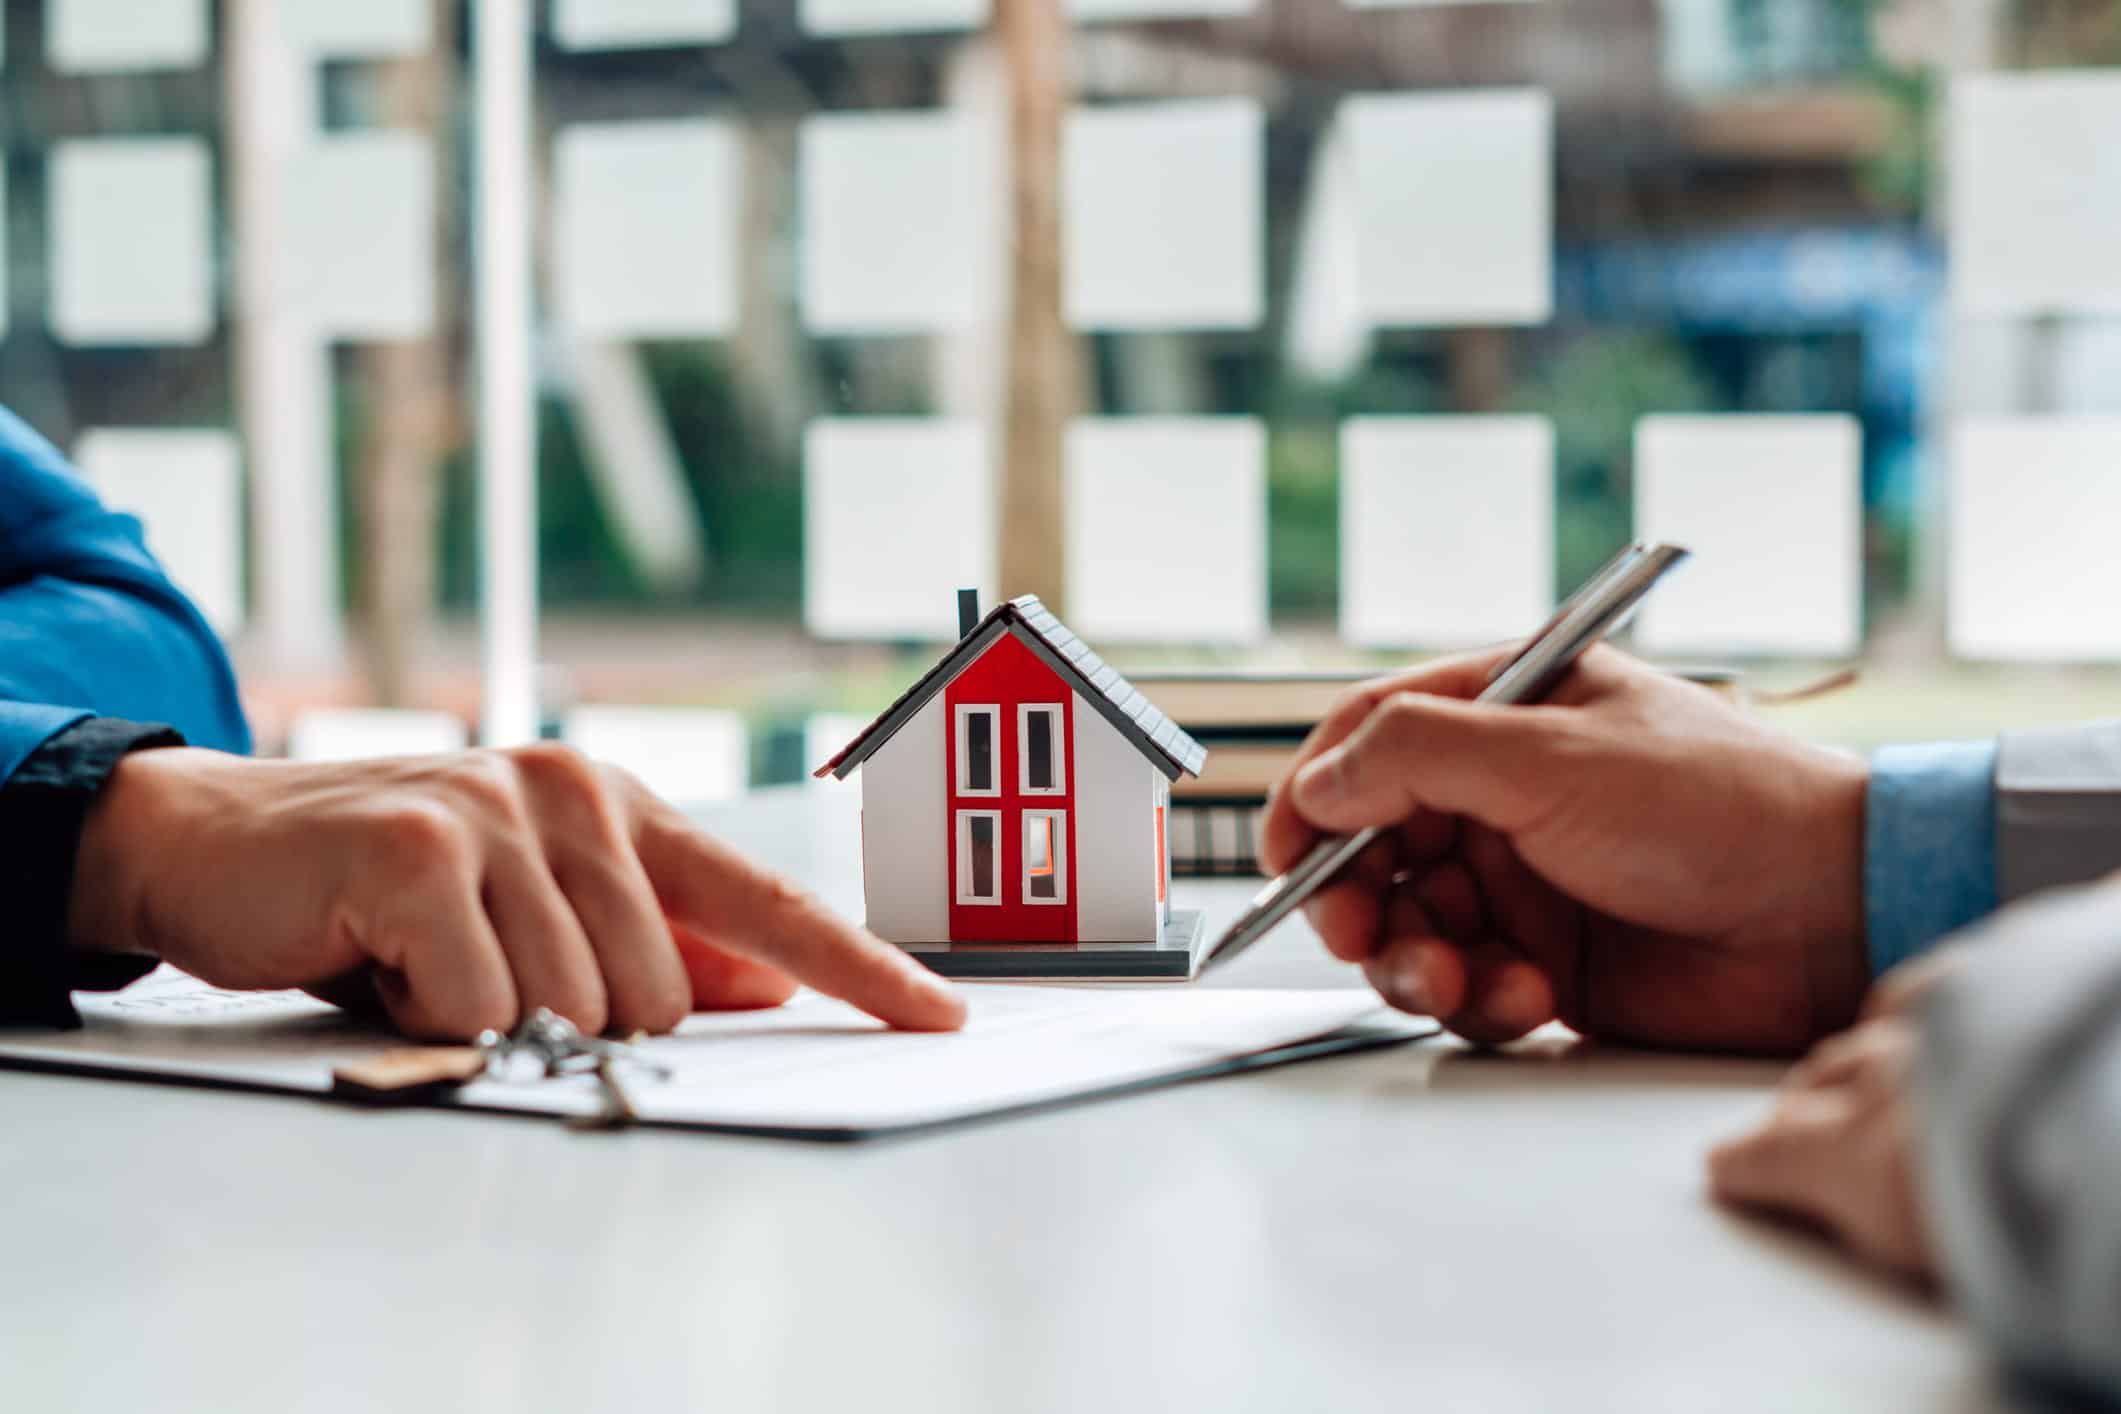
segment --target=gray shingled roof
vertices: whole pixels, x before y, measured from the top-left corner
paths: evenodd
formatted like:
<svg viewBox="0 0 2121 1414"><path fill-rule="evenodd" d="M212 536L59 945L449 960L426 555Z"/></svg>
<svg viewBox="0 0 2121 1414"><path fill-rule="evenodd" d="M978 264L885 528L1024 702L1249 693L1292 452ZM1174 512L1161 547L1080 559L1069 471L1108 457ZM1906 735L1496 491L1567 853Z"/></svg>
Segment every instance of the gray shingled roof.
<svg viewBox="0 0 2121 1414"><path fill-rule="evenodd" d="M949 681L1004 634L1012 634L1044 662L1074 684L1082 698L1110 722L1169 779L1175 781L1183 774L1198 776L1208 752L1051 613L1036 596L1026 595L1000 605L834 758L818 768L814 775L844 778L881 747Z"/></svg>

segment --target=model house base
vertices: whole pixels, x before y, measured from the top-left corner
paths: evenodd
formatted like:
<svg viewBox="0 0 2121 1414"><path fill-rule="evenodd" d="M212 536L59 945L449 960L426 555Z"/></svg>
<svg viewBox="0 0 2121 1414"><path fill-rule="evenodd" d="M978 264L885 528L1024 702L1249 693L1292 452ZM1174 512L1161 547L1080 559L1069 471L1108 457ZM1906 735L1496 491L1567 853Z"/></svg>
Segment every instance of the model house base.
<svg viewBox="0 0 2121 1414"><path fill-rule="evenodd" d="M1001 979L1027 981L1191 980L1204 957L1209 937L1203 911L1173 909L1160 941L1145 944L1127 943L1032 944L1016 943L900 943L901 948L941 975L961 979Z"/></svg>

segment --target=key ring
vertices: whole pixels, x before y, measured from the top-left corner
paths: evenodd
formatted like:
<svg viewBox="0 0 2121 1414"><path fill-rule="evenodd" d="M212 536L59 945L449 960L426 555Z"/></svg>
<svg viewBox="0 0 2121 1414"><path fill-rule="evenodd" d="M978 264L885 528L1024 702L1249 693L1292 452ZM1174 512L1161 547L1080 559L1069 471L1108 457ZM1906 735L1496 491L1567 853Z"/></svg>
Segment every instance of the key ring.
<svg viewBox="0 0 2121 1414"><path fill-rule="evenodd" d="M672 1069L643 1055L635 1044L586 1036L570 1021L545 1007L539 1007L507 1035L491 1028L479 1035L475 1045L485 1055L489 1072L503 1076L524 1057L536 1063L541 1077L588 1073L608 1065L629 1065L663 1081L673 1077Z"/></svg>

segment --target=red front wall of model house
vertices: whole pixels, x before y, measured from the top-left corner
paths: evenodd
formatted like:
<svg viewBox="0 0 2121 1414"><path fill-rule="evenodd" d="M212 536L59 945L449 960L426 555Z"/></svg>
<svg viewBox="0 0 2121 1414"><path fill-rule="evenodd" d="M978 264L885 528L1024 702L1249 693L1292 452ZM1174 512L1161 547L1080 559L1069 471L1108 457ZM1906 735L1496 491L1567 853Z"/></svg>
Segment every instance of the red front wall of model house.
<svg viewBox="0 0 2121 1414"><path fill-rule="evenodd" d="M1076 942L1077 937L1076 817L1073 718L1077 703L1070 687L1011 634L1002 636L945 688L946 780L951 942ZM1052 793L1025 793L1025 741L1022 706L1056 706ZM967 740L959 708L993 708L991 794L966 792L966 764L959 755ZM966 854L967 817L982 815L998 826L990 889L994 902L965 901L975 871ZM1034 902L1026 861L1026 812L1035 817L1036 838L1052 838L1052 855L1042 862L1055 873L1050 888L1062 898L1056 902Z"/></svg>

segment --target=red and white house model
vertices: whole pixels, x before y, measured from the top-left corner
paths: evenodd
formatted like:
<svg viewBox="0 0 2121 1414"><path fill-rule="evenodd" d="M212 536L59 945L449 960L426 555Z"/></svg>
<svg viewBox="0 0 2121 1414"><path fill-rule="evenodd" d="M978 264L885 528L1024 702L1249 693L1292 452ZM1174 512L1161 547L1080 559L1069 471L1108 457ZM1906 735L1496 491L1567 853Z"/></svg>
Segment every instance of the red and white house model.
<svg viewBox="0 0 2121 1414"><path fill-rule="evenodd" d="M901 945L1166 945L1171 926L1168 820L1171 782L1200 770L1207 752L1030 595L1001 605L969 627L954 649L816 774L844 778L860 767L867 927L879 937Z"/></svg>

